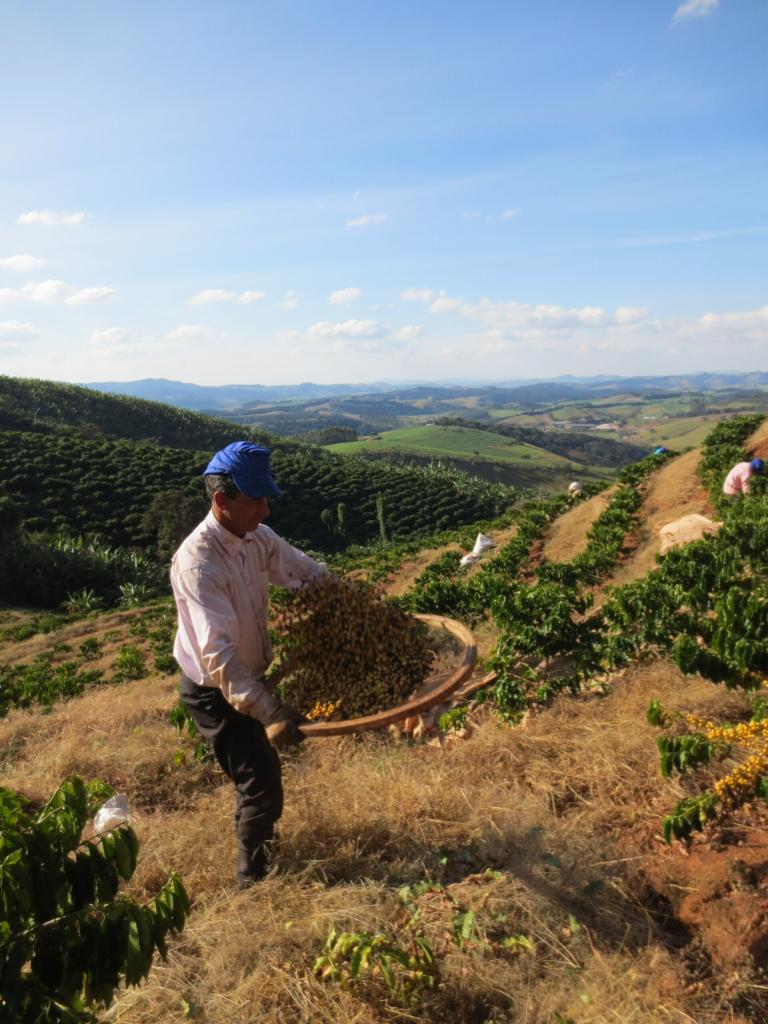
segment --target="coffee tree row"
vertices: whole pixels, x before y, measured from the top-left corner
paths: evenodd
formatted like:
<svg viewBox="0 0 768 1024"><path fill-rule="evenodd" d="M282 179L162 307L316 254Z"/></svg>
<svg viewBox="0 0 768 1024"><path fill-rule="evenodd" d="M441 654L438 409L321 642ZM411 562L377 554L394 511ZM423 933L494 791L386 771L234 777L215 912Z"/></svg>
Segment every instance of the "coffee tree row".
<svg viewBox="0 0 768 1024"><path fill-rule="evenodd" d="M111 545L144 547L153 543L162 520L162 506L148 522L145 508L158 495L172 493L200 497L200 510L189 509L193 518L205 511L201 475L211 453L125 441L95 441L52 435L7 431L0 434L0 462L7 494L21 509L26 530L96 536ZM272 466L285 496L275 502L270 523L296 543L321 551L341 550L353 542L365 543L380 536L382 518L386 536L394 538L429 534L436 530L493 517L512 504L518 493L512 488L492 484L447 471L399 467L331 454L310 446L290 445L276 449ZM178 498L164 503L174 516Z"/></svg>

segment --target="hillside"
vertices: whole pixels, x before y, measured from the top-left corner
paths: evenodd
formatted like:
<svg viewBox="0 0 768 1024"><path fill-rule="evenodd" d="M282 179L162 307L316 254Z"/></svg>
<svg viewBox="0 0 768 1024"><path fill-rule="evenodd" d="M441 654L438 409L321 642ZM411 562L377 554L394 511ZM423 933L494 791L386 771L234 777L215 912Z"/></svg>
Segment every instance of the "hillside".
<svg viewBox="0 0 768 1024"><path fill-rule="evenodd" d="M520 443L544 449L577 464L617 468L640 459L647 453L647 448L598 435L561 431L555 432L517 426L513 420L509 422L479 423L469 419L444 417L438 421L438 425L456 426L484 431L513 439Z"/></svg>
<svg viewBox="0 0 768 1024"><path fill-rule="evenodd" d="M540 497L516 511L513 525L491 532L498 546L467 574L459 574L455 544L407 556L386 584L412 606L449 607L477 630L497 677L482 703L465 700L452 727L421 744L387 735L313 741L285 759L286 812L281 822L280 871L251 894L231 890L231 791L219 774L194 757L194 739L176 734L166 717L176 697L172 666L166 659L174 618L165 606L71 621L46 634L41 620L21 611L6 611L0 647L6 679L47 681L43 706L19 706L0 721L2 782L40 801L70 772L104 779L128 793L143 847L130 892L145 899L171 870L180 871L193 897L193 915L165 965L156 965L146 985L119 992L116 1019L128 1024L195 1018L214 1024L421 1021L431 1024L608 1024L615 1021L761 1024L766 1019L768 814L759 787L713 804L719 782L745 760L736 742L711 749L688 730L727 720L756 730L765 719L764 700L749 689L768 669L765 617L767 495L724 506L718 496L724 467L740 454L768 447L768 426L734 422L722 424L699 453L644 459L610 488L578 501ZM358 981L345 954L323 982L312 970L332 928L386 942L406 958L391 961L392 987L384 970L361 967ZM690 545L657 563L647 555L657 524L684 511L715 509L725 524L716 538ZM630 585L612 592L597 614L578 598L619 579ZM82 680L71 700L56 697L56 680ZM659 741L678 766L660 774ZM664 842L665 815L682 839Z"/></svg>
<svg viewBox="0 0 768 1024"><path fill-rule="evenodd" d="M238 439L250 440L256 443L271 444L270 435L262 431L236 426L228 421L135 397L101 394L88 388L42 380L0 376L0 429L40 433L73 434L88 439L117 438L180 448L214 450Z"/></svg>
<svg viewBox="0 0 768 1024"><path fill-rule="evenodd" d="M331 445L329 450L342 454L356 454L366 451L392 450L419 455L432 455L437 458L444 457L466 458L471 456L488 461L494 461L516 465L530 461L534 467L553 467L564 468L567 460L534 445L526 444L500 434L476 429L471 426L436 425L393 430L381 435L355 442Z"/></svg>
<svg viewBox="0 0 768 1024"><path fill-rule="evenodd" d="M48 532L62 530L76 536L95 534L111 545L148 545L164 515L173 515L179 497L199 498L199 508L192 507L190 528L205 512L201 475L211 453L128 441L98 441L69 436L4 431L0 433L0 459L6 491L22 510L26 529ZM299 445L275 449L272 468L285 494L273 503L270 523L293 542L328 552L385 535L395 538L427 533L495 516L515 500L515 491L450 473L368 463ZM154 514L155 522L145 523L147 508L158 496L174 491L177 497Z"/></svg>
<svg viewBox="0 0 768 1024"><path fill-rule="evenodd" d="M454 424L438 424L396 429L355 441L329 445L327 449L339 454L358 454L389 461L410 459L438 460L483 477L516 485L552 491L565 488L575 475L589 481L610 476L610 468L586 464L578 459L570 459L552 449L542 431L525 431L525 439L517 432L503 433L466 421ZM624 464L632 460L629 448Z"/></svg>

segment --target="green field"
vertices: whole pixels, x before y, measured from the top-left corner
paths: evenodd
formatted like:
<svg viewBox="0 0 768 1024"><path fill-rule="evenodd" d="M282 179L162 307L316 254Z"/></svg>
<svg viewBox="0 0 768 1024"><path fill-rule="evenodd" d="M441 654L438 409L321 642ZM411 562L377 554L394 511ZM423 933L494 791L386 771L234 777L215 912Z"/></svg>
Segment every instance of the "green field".
<svg viewBox="0 0 768 1024"><path fill-rule="evenodd" d="M439 458L479 459L534 468L566 468L572 464L567 459L530 445L522 444L504 436L467 428L447 426L423 426L393 430L355 442L336 444L328 446L331 451L343 454L358 454L362 452L398 451L421 456L429 455Z"/></svg>

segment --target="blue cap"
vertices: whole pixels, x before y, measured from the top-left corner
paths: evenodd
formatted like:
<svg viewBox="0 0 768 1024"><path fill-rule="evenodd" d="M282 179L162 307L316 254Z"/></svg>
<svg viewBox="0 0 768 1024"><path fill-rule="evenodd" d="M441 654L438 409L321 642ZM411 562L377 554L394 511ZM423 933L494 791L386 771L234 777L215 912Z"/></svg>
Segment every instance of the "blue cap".
<svg viewBox="0 0 768 1024"><path fill-rule="evenodd" d="M664 454L668 452L668 449L664 446L659 446L654 450L653 454L655 455Z"/></svg>
<svg viewBox="0 0 768 1024"><path fill-rule="evenodd" d="M761 472L763 468L763 460L759 458L754 458L756 459L751 460L750 465L753 472Z"/></svg>
<svg viewBox="0 0 768 1024"><path fill-rule="evenodd" d="M215 454L204 471L203 475L220 474L229 474L240 491L252 498L268 496L280 496L280 492L271 475L270 468L270 449L243 441L236 441Z"/></svg>

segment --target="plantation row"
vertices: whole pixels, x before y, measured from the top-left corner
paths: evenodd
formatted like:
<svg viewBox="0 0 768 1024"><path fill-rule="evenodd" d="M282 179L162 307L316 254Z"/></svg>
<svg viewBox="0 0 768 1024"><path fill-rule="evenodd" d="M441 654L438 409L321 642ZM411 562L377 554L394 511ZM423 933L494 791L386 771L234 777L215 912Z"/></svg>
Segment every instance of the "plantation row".
<svg viewBox="0 0 768 1024"><path fill-rule="evenodd" d="M729 500L722 495L722 482L731 465L750 456L742 446L762 420L760 416L728 421L715 428L704 444L699 472L724 523L717 534L660 555L657 568L639 580L610 590L610 597L597 613L587 616L593 598L589 588L614 565L641 500L641 484L657 457L650 457L624 471L624 483L590 531L586 551L567 564L543 563L533 584L514 578L526 562L518 538L480 574L465 581L450 572L447 558L425 572L406 599L411 608L442 611L476 620L489 613L501 635L488 665L498 673L495 684L484 694L503 715L516 719L529 705L545 702L565 687L575 692L599 673L625 665L647 654L667 653L683 672L747 690L757 690L768 673L768 495L759 481L748 498ZM750 722L716 723L692 715L671 717L654 701L648 711L648 720L666 731L659 740L662 774L683 773L716 759L732 758L732 769L706 792L681 802L664 821L665 837L685 839L712 818L757 797L768 801L768 701L757 695ZM526 542L537 535L536 526L524 523L521 530ZM558 658L555 674L546 671L552 658Z"/></svg>
<svg viewBox="0 0 768 1024"><path fill-rule="evenodd" d="M538 541L556 514L564 508L557 499L535 502L520 514L518 536L476 575L465 580L455 574L447 577L444 564L435 565L422 575L404 601L415 611L432 611L477 621L490 614L500 637L488 665L498 674L492 691L485 696L492 698L503 715L516 716L532 703L546 700L565 687L575 691L600 663L601 655L596 651L597 619L584 617L592 602L591 587L616 564L642 499L642 488L647 476L670 458L672 453L649 456L622 471L619 488L589 531L587 547L580 555L568 563L545 563L538 568L536 583L524 582L519 576L527 567L531 545ZM541 678L528 662L548 661L556 656L567 656L567 670L558 678Z"/></svg>
<svg viewBox="0 0 768 1024"><path fill-rule="evenodd" d="M11 665L0 664L0 718L13 709L37 706L49 707L59 700L67 700L95 687L143 678L151 672L174 674L179 670L171 651L176 624L174 607L170 602L146 612L130 623L129 631L133 642L122 644L111 659L109 675L103 668L94 668L92 663L105 657L106 649L118 636L117 631L108 630L100 637L90 636L75 647L63 641L53 642L51 647L26 663ZM7 639L19 640L35 633L35 626L30 624L7 632ZM54 629L66 622L66 617L55 622L42 622L41 626L51 625Z"/></svg>
<svg viewBox="0 0 768 1024"><path fill-rule="evenodd" d="M172 491L193 497L201 495L201 515L205 508L201 475L211 453L121 441L94 441L78 438L7 431L0 434L0 464L7 493L21 507L26 531L65 532L75 536L96 535L109 545L146 546L154 542L162 515L159 511L154 522L146 523L146 507L159 495ZM352 543L365 543L377 537L407 537L493 517L514 502L515 489L473 480L447 471L401 468L335 456L315 449L296 446L276 450L272 468L285 495L274 503L270 524L293 542L320 551L340 550Z"/></svg>

